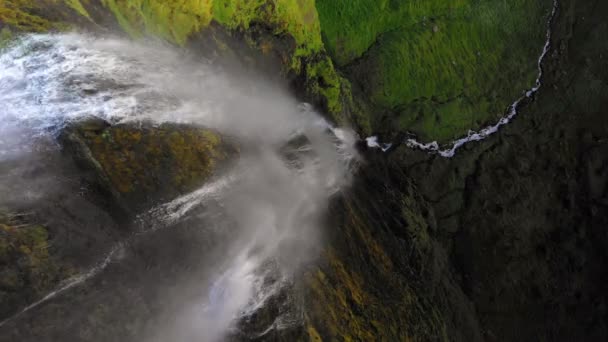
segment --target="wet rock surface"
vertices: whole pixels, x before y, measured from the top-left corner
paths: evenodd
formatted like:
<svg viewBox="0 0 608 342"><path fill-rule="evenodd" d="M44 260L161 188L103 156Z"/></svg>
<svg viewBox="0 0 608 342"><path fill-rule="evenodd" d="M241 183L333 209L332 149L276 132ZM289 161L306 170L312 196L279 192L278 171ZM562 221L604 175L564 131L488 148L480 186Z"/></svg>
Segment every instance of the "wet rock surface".
<svg viewBox="0 0 608 342"><path fill-rule="evenodd" d="M94 183L101 189L110 192L113 197L110 201L116 202L128 212L139 212L156 204L166 202L198 188L213 176L218 174L238 152L238 148L234 142L212 130L181 125L169 124L154 125L150 123L136 124L112 125L99 119L90 119L72 125L64 130L60 138L67 154L73 156L80 165L94 174Z"/></svg>
<svg viewBox="0 0 608 342"><path fill-rule="evenodd" d="M607 123L605 119L605 107L608 91L605 83L607 62L599 56L605 55L608 47L599 37L607 28L597 13L606 13L608 8L600 2L586 4L561 2L552 50L544 67L547 73L544 83L548 85L515 121L495 137L470 147L449 161L402 148L391 157L400 159L406 173L415 179L422 194L432 205L440 232L438 238L448 251L461 287L474 304L485 340L602 340L606 338L606 273L602 265L606 264L605 246L608 242L605 228L608 221L608 211L605 205L605 179Z"/></svg>
<svg viewBox="0 0 608 342"><path fill-rule="evenodd" d="M5 158L0 160L2 194L11 194L0 199L0 237L2 272L2 283L0 301L0 322L13 316L28 306L38 301L59 287L67 280L87 270L99 261L110 246L124 235L124 231L105 209L97 205L87 184L83 181L80 169L74 165L72 158L62 155L57 145L52 142L43 139L34 143L34 147L20 160Z"/></svg>

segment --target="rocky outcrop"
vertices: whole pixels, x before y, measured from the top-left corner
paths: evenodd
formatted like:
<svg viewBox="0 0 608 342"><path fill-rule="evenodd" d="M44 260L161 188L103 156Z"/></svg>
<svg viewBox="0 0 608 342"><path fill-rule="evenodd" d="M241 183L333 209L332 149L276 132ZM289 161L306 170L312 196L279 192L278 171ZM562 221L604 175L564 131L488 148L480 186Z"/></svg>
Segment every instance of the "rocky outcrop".
<svg viewBox="0 0 608 342"><path fill-rule="evenodd" d="M49 231L46 227L29 223L23 215L16 214L0 213L0 269L0 317L5 318L47 294L61 281L74 272L69 266L62 264L49 253L50 243Z"/></svg>
<svg viewBox="0 0 608 342"><path fill-rule="evenodd" d="M98 119L91 119L84 122L78 122L65 129L60 138L67 154L75 157L77 162L88 170L93 171L94 178L92 182L102 189L110 192L112 196L109 202L118 203L126 212L137 213L156 203L163 203L196 189L222 170L238 153L238 148L234 142L212 130L188 126L171 124L154 125L150 123L136 126L131 124L113 125Z"/></svg>
<svg viewBox="0 0 608 342"><path fill-rule="evenodd" d="M608 104L606 22L607 5L601 1L562 1L556 18L552 46L546 61L542 90L526 104L519 117L496 136L461 150L453 160L400 146L387 155L370 151L353 187L333 200L327 219L328 235L318 263L307 266L288 295L302 299L303 323L294 330L251 337L245 334L234 339L335 340L555 341L608 340L606 281L608 206L608 128L604 113ZM224 37L237 36L258 51L280 60L307 97L324 104L330 112L345 112L336 102L355 109L346 116L362 115L360 130L364 131L367 107L384 109L374 126L389 131L397 121L404 124L397 129L414 128L429 136L451 136L450 130L465 121L468 129L489 118L476 117L464 107L490 113L527 80L536 60L535 49L543 25L549 2L517 2L518 15L495 18L508 12L504 7L478 8L465 1L454 7L441 1L428 1L431 7L412 15L413 9L392 0L382 12L393 14L395 23L406 17L412 20L406 27L380 22L385 18L371 15L376 2L357 1L348 4L353 13L340 11L339 2L316 0L321 26L314 22L309 2L304 2L305 11L257 2L227 2L197 9L200 13L152 2L112 1L82 3L94 22L112 22L134 35L149 32L180 43L216 41L219 55ZM139 208L187 191L209 177L235 150L214 132L184 126L110 126L97 122L66 131L65 147L92 171L94 182L125 208ZM136 318L131 325L112 324L126 317L112 317L112 307L122 307L151 316L161 305L153 292L134 285L135 289L120 288L96 309L88 326L85 318L69 326L87 341L98 337L137 336L147 325ZM136 285L144 275L125 276L142 265L186 264L202 258L188 254L200 243L213 243L202 239L194 243L185 229L183 235L166 233L163 238L177 240L183 248L158 255L139 246L134 253L143 257L90 287L107 290L127 278ZM1 225L5 239L17 247L4 254L27 260L22 250L36 250L45 244L41 226L17 236L12 223ZM362 104L347 95L351 85L335 72L334 61L354 80L356 95L371 92L371 102ZM271 304L258 320L271 323L281 303ZM371 22L370 36L350 30L363 18ZM423 69L412 84L401 72L417 68L424 58ZM46 312L51 326L55 315L64 309L53 307ZM496 22L518 33L512 37L496 28ZM462 41L463 30L474 35L473 41ZM458 51L459 60L445 57L447 51ZM214 34L196 37L203 26ZM331 60L320 44L323 33ZM430 89L402 89L428 83ZM19 7L32 16L34 5ZM394 85L382 83L397 73ZM371 10L359 16L353 14L356 9ZM417 58L403 58L405 49ZM426 18L426 10L437 14L435 18ZM421 115L409 122L411 111ZM154 241L143 241L143 245L158 246ZM463 119L453 113L468 113L467 119ZM85 293L76 293L74 298L87 298ZM339 14L349 25L331 16ZM10 27L30 29L9 22ZM475 24L465 29L465 20ZM505 49L493 51L496 43Z"/></svg>

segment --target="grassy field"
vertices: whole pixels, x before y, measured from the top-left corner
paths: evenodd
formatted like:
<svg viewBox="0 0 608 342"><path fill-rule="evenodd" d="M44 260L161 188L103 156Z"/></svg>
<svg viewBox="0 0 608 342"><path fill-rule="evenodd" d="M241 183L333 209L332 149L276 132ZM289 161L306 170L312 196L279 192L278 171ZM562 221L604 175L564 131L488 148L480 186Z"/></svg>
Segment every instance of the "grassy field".
<svg viewBox="0 0 608 342"><path fill-rule="evenodd" d="M379 112L389 113L390 126L413 131L425 139L436 139L444 142L464 134L470 129L476 129L502 115L506 107L534 82L536 75L536 62L542 48L551 1L509 0L460 0L456 1L436 0L422 1L316 0L325 43L337 64L344 67L370 98ZM375 119L382 119L376 114Z"/></svg>

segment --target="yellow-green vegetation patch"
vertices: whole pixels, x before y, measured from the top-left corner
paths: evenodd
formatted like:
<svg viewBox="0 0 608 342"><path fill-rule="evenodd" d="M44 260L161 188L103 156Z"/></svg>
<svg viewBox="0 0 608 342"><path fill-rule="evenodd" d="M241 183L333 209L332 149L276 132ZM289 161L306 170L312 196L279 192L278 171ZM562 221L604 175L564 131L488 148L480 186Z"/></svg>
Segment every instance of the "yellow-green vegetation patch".
<svg viewBox="0 0 608 342"><path fill-rule="evenodd" d="M102 0L104 4L113 12L121 25L126 31L135 35L143 33L149 33L157 35L180 44L184 44L190 35L198 32L213 20L230 29L246 29L253 23L263 23L274 28L276 34L288 34L292 36L298 45L298 54L305 55L322 49L320 30L314 0L177 0L173 1L155 0Z"/></svg>
<svg viewBox="0 0 608 342"><path fill-rule="evenodd" d="M45 32L51 30L65 30L71 27L70 23L74 23L75 18L73 12L77 13L77 16L81 16L91 20L90 16L82 2L87 0L0 0L0 26L7 26L12 28L17 31L28 32Z"/></svg>
<svg viewBox="0 0 608 342"><path fill-rule="evenodd" d="M80 0L65 0L66 3L79 14L89 19L90 20L91 18L88 12L83 5Z"/></svg>
<svg viewBox="0 0 608 342"><path fill-rule="evenodd" d="M262 24L272 29L275 35L289 35L294 39L296 46L289 66L299 74L303 59L323 51L320 27L314 0L178 0L169 2L162 0L102 0L105 6L111 10L124 30L135 37L145 34L156 35L181 45L185 44L191 35L199 32L214 21L231 30L247 30L253 23ZM270 46L264 44L262 48Z"/></svg>
<svg viewBox="0 0 608 342"><path fill-rule="evenodd" d="M199 31L210 23L211 19L211 12L212 0L178 0L174 1L152 0L101 0L113 13L124 30L133 36L139 36L144 33L156 35L179 44L184 44L190 35Z"/></svg>
<svg viewBox="0 0 608 342"><path fill-rule="evenodd" d="M332 62L329 57L325 57L321 61L307 65L307 75L310 82L311 92L316 94L317 93L324 97L327 102L327 108L330 113L339 113L342 111L341 94L341 82L340 78L336 73Z"/></svg>
<svg viewBox="0 0 608 342"><path fill-rule="evenodd" d="M33 10L40 9L47 1L25 0L0 0L0 23L21 31L28 31L41 32L46 31L54 27L54 24L48 20L38 15L30 14Z"/></svg>
<svg viewBox="0 0 608 342"><path fill-rule="evenodd" d="M109 186L124 204L138 209L147 205L151 201L174 198L179 195L196 189L209 179L222 164L238 152L236 147L214 131L202 128L165 124L157 127L151 126L138 127L131 125L121 125L104 127L95 123L83 123L79 127L71 128L70 139L77 141L82 153L88 156L86 162L96 170L102 182Z"/></svg>
<svg viewBox="0 0 608 342"><path fill-rule="evenodd" d="M457 11L469 4L471 0L436 0L414 1L388 0L316 0L326 46L340 66L344 65L359 57L376 42L377 38L381 35L404 26L408 26L430 17L439 16Z"/></svg>
<svg viewBox="0 0 608 342"><path fill-rule="evenodd" d="M12 41L14 37L13 33L10 28L6 27L5 27L0 30L0 50L7 46Z"/></svg>
<svg viewBox="0 0 608 342"><path fill-rule="evenodd" d="M172 179L174 186L182 190L190 188L196 183L209 177L214 169L217 159L222 159L226 157L218 148L221 141L217 134L203 129L186 128L176 131L165 129L155 129L143 131L127 127L111 128L91 140L90 148L93 156L98 161L112 183L120 193L130 193L136 190L145 191L153 190L159 186L155 181L159 180L161 173L167 173Z"/></svg>

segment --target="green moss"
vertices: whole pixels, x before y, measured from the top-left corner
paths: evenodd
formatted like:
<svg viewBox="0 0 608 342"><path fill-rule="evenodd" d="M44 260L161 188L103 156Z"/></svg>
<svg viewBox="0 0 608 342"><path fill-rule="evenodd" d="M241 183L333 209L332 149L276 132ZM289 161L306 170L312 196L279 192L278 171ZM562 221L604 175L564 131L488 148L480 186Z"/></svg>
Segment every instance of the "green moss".
<svg viewBox="0 0 608 342"><path fill-rule="evenodd" d="M65 0L66 3L79 14L91 20L91 18L88 12L79 0Z"/></svg>
<svg viewBox="0 0 608 342"><path fill-rule="evenodd" d="M340 123L344 123L353 124L359 133L364 136L368 136L372 134L371 118L370 113L364 99L360 96L354 97L353 95L351 82L347 79L340 76L340 88L341 90L340 99L343 105L343 111L344 115L348 115L347 119L339 117L342 121L337 121Z"/></svg>
<svg viewBox="0 0 608 342"><path fill-rule="evenodd" d="M390 120L383 120L381 129L386 129L386 121L391 129L413 130L427 139L450 140L501 116L507 106L533 84L536 73L536 62L543 43L551 1L534 1L520 0L510 1L494 0L482 2L470 0L449 1L435 0L412 2L359 0L346 2L329 0L317 0L323 35L334 60L340 65L352 64L349 68L355 81L361 86L379 112L394 113Z"/></svg>
<svg viewBox="0 0 608 342"><path fill-rule="evenodd" d="M322 31L326 42L326 46L334 57L340 66L344 65L361 56L377 39L380 35L400 27L407 26L420 21L425 17L440 16L445 13L457 11L471 1L465 0L457 0L453 1L439 0L415 1L383 0L355 0L351 1L317 0L317 6L322 26Z"/></svg>
<svg viewBox="0 0 608 342"><path fill-rule="evenodd" d="M5 271L2 283L5 286L12 284L16 286L15 291L26 284L36 293L41 294L53 285L56 281L61 271L49 255L49 234L45 227L36 225L18 224L9 221L0 224L0 264ZM14 276L6 276L11 273Z"/></svg>
<svg viewBox="0 0 608 342"><path fill-rule="evenodd" d="M102 127L86 123L81 126L73 128L72 138L81 142L82 148L88 150L83 154L91 156L88 161L99 174L102 180L125 205L140 209L148 204L150 200L161 198L173 198L181 194L194 190L210 178L221 165L238 151L215 132L207 129L166 124L156 127L135 127L128 125Z"/></svg>
<svg viewBox="0 0 608 342"><path fill-rule="evenodd" d="M0 32L0 50L7 46L13 39L14 38L13 33L10 28L6 27L4 27Z"/></svg>
<svg viewBox="0 0 608 342"><path fill-rule="evenodd" d="M135 38L140 37L141 35L140 19L137 12L133 8L130 4L131 3L118 0L102 0L102 3L109 8L109 10L113 13L122 29L126 32L131 36Z"/></svg>
<svg viewBox="0 0 608 342"><path fill-rule="evenodd" d="M51 30L68 30L71 26L68 22L77 21L70 13L75 12L79 17L80 15L90 20L92 19L80 0L0 0L0 25L5 25L12 28L17 31L32 32L45 32Z"/></svg>
<svg viewBox="0 0 608 342"><path fill-rule="evenodd" d="M334 68L331 59L325 56L321 61L307 65L307 75L310 83L309 85L311 93L318 93L326 99L327 110L334 115L342 112L341 96L341 81Z"/></svg>
<svg viewBox="0 0 608 342"><path fill-rule="evenodd" d="M213 20L230 29L246 29L254 22L264 23L273 27L276 34L289 34L294 38L298 47L296 55L303 56L322 49L320 28L313 0L279 0L271 2L264 0L247 1L243 0L181 0L169 2L158 0L103 0L103 2L115 15L122 27L131 34L151 33L183 45L190 35L198 32Z"/></svg>
<svg viewBox="0 0 608 342"><path fill-rule="evenodd" d="M103 4L112 11L123 29L133 37L139 37L145 34L155 35L183 46L192 34L199 32L214 21L233 31L249 29L251 25L259 23L271 28L276 36L287 35L293 38L295 45L289 61L285 61L287 67L296 74L307 73L308 89L312 96L320 96L325 104L327 110L336 121L341 121L339 117L343 109L340 98L342 93L341 82L330 60L323 54L324 48L321 36L320 25L314 0L181 0L169 2L160 0L103 0ZM272 48L271 42L260 42L258 48L264 53L268 53ZM304 71L301 66L306 66Z"/></svg>
<svg viewBox="0 0 608 342"><path fill-rule="evenodd" d="M320 51L323 46L320 34L320 25L318 19L314 0L278 0L274 1L260 0L214 0L213 5L213 19L225 26L232 29L242 28L247 29L252 23L257 22L271 25L274 29L276 34L290 34L295 40L297 45L296 56L307 56L314 52Z"/></svg>

